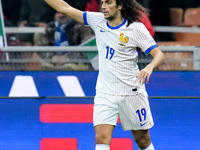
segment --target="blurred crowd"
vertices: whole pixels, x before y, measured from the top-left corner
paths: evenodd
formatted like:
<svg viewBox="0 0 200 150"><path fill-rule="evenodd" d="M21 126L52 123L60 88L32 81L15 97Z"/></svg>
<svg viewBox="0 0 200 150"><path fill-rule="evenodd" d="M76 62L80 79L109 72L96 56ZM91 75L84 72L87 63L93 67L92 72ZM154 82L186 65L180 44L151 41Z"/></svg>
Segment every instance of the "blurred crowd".
<svg viewBox="0 0 200 150"><path fill-rule="evenodd" d="M56 12L43 1L45 0L2 0L3 13L5 25L7 27L45 27L45 33L25 34L7 34L8 45L43 46L68 46L79 45L94 36L93 31L89 27L85 28L85 26L75 21L68 17L63 15ZM145 13L141 19L141 20L147 28L156 41L172 41L172 33L155 33L153 29L153 25L166 26L170 26L171 22L170 17L170 8L176 7L185 9L196 7L200 6L200 0L136 0L146 8L150 9L150 16L146 16ZM59 52L57 53L46 53L42 54L36 53L32 56L42 59L49 59L52 61L49 63L43 64L43 67L49 67L53 69L56 67L62 67L64 64L66 68L73 70L78 66L80 66L85 69L92 68L91 64L80 63L75 66L71 64L66 65L66 61L74 58L79 59L87 59L87 55L84 53L71 52L69 53ZM74 7L80 10L85 11L101 11L100 6L100 0L64 0Z"/></svg>
<svg viewBox="0 0 200 150"><path fill-rule="evenodd" d="M41 27L45 28L45 33L34 33L12 34L7 34L7 39L8 45L13 46L68 46L79 45L93 36L94 34L91 28L85 28L85 26L75 21L68 17L56 12L42 0L2 0L3 13L4 17L5 27ZM93 69L90 63L85 63L87 56L82 52L38 52L32 54L30 60L33 56L33 59L43 60L40 69L55 70L89 70ZM70 5L80 10L84 11L89 0L66 0ZM73 59L80 60L76 63L68 63L73 61Z"/></svg>
<svg viewBox="0 0 200 150"><path fill-rule="evenodd" d="M49 25L59 17L54 15L57 13L43 1L45 0L2 0L3 14L4 16L5 26L14 26L23 27L27 26L32 27L47 27L52 25ZM136 0L142 5L150 10L150 14L149 18L152 25L160 25L169 26L171 21L170 20L170 16L169 14L170 8L175 7L186 9L189 8L199 7L200 5L200 0ZM67 2L72 6L83 11L100 11L100 0L64 0ZM71 25L66 25L65 28L74 28L71 26L75 26L76 23L73 23L69 18L69 22L67 23ZM29 35L29 36L25 37L21 37L23 41L29 41L34 38ZM157 38L157 35L155 35L155 38L160 41L165 40L170 40L170 38L168 39L162 39L162 37L162 36ZM69 45L79 44L78 43L77 41L70 41ZM34 44L34 41L31 41L32 43L30 44ZM163 37L164 38L169 38L167 37ZM70 35L72 35L71 32Z"/></svg>

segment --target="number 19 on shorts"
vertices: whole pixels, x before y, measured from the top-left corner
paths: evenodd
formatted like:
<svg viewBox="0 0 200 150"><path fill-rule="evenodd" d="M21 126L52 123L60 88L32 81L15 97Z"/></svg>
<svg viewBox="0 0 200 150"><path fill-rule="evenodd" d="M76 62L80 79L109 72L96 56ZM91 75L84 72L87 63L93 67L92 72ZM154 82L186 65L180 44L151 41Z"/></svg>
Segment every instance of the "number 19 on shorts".
<svg viewBox="0 0 200 150"><path fill-rule="evenodd" d="M140 109L142 110L137 110L136 113L137 114L140 121L141 122L145 121L146 119L146 112L145 108Z"/></svg>

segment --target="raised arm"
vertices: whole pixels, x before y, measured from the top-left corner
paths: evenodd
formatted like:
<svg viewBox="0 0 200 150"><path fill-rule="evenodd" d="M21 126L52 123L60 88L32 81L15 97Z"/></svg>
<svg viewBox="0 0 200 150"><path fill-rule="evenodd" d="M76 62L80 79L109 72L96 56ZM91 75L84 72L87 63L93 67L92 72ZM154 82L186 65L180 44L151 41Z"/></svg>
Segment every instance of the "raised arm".
<svg viewBox="0 0 200 150"><path fill-rule="evenodd" d="M77 22L84 23L83 18L83 12L70 6L69 4L62 0L45 0L45 2L58 12L63 14L77 21Z"/></svg>

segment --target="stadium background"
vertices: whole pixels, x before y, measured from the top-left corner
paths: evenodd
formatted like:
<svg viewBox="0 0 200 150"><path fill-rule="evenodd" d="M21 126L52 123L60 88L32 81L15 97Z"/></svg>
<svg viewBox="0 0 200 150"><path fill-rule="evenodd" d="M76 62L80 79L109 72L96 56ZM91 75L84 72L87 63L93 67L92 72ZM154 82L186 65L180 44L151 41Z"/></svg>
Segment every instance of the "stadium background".
<svg viewBox="0 0 200 150"><path fill-rule="evenodd" d="M95 93L95 85L98 72L38 72L4 71L0 73L0 97L0 145L2 150L44 150L55 149L62 150L66 149L73 150L90 150L94 149L94 131L92 121L92 115L93 97ZM170 149L177 150L194 150L199 147L200 129L200 112L199 110L200 102L199 98L200 94L200 74L199 72L171 71L173 72L153 72L151 80L147 87L150 98L150 104L155 122L155 126L150 130L153 142L156 149L166 150ZM118 124L114 131L111 149L116 150L126 149L127 150L138 150L130 132L123 132L118 121ZM74 89L67 93L66 87L62 87L62 81L57 80L61 77L73 79L68 87ZM83 92L76 93L76 89L82 88ZM19 91L21 94L26 93L22 99L17 91ZM67 96L70 92L74 95L73 97ZM39 95L36 97L34 90ZM84 92L85 97L81 97ZM33 82L29 81L31 77Z"/></svg>
<svg viewBox="0 0 200 150"><path fill-rule="evenodd" d="M0 49L1 47L0 59L0 150L93 150L95 146L94 131L92 122L93 100L95 93L95 85L98 72L93 70L83 71L57 71L57 69L49 71L44 69L38 71L38 65L41 61L29 59L29 52L46 53L46 48L53 54L56 50L62 52L75 49L70 47L59 48L42 47L37 48L32 46L28 47L19 45L9 46L10 42L17 37L10 33L18 31L24 33L25 29L15 28L4 28L4 23L1 18L0 31ZM152 139L156 149L161 150L195 150L199 148L200 130L200 112L199 108L200 104L200 56L199 41L197 37L193 42L198 45L187 44L191 41L171 42L159 42L161 48L165 53L167 60L165 60L164 65L157 69L152 75L150 81L146 86L150 99L149 99L155 124L155 126L150 130ZM122 131L119 121L114 131L111 146L111 150L138 150L131 133ZM187 32L199 33L199 27L183 27L183 25L178 28L172 28L156 26L153 28L160 32L174 31ZM139 67L144 67L150 60L149 56L146 57L141 54L139 57ZM39 28L26 28L26 31L44 31ZM92 57L97 53L92 53L88 58ZM168 47L161 47L164 43ZM79 47L80 52L84 47ZM179 20L173 20L176 24ZM92 39L92 45L94 45L94 39ZM2 8L0 8L2 19ZM85 45L91 45L91 42Z"/></svg>

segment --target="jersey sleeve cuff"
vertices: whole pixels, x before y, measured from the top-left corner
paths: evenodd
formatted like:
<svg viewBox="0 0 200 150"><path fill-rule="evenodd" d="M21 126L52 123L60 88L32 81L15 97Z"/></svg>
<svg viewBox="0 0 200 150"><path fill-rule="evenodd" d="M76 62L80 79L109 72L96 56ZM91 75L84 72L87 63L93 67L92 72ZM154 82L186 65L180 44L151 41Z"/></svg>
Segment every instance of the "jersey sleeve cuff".
<svg viewBox="0 0 200 150"><path fill-rule="evenodd" d="M145 52L146 55L150 53L151 50L159 46L156 44L148 48Z"/></svg>
<svg viewBox="0 0 200 150"><path fill-rule="evenodd" d="M87 14L86 10L83 14L83 18L85 26L86 25L88 25L87 18Z"/></svg>

